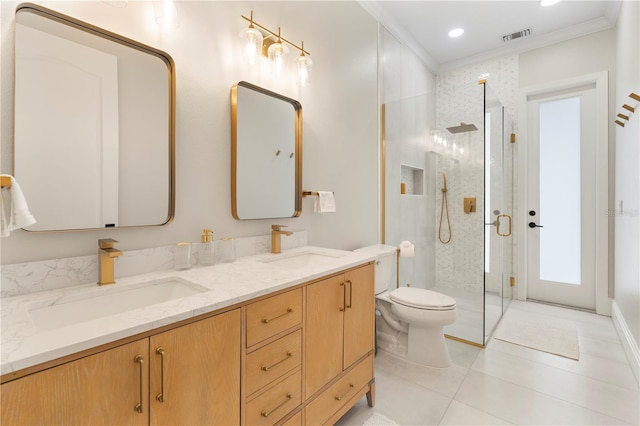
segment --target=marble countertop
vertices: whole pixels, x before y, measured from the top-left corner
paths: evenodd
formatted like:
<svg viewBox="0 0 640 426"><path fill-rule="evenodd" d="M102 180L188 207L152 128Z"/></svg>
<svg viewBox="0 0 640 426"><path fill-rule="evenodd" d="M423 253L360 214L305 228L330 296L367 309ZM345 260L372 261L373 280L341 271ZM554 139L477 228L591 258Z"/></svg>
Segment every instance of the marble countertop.
<svg viewBox="0 0 640 426"><path fill-rule="evenodd" d="M116 279L116 284L100 287L92 283L0 299L1 313L1 365L0 374L6 374L147 331L196 316L214 311L352 267L375 260L375 254L306 246L284 251L280 254L262 254L238 258L235 262L198 267L185 271L167 270ZM31 309L99 296L107 292L119 292L142 282L161 280L174 277L204 287L206 291L181 298L49 330L43 331L37 329L29 313ZM319 253L327 256L309 266L301 267L284 267L268 261L306 252Z"/></svg>

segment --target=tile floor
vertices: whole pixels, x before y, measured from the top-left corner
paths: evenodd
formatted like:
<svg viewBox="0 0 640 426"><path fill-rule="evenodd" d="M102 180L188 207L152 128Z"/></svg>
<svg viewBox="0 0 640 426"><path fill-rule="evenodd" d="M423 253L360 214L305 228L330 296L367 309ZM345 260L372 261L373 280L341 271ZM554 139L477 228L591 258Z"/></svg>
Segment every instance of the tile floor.
<svg viewBox="0 0 640 426"><path fill-rule="evenodd" d="M577 325L580 349L580 360L576 361L492 339L485 350L447 339L453 364L448 369L432 369L405 362L379 350L376 359L376 406L370 409L363 398L337 424L341 426L362 425L375 411L400 425L634 425L640 424L640 389L634 377L611 319L589 313L529 302L513 301L509 308L526 310L572 321Z"/></svg>

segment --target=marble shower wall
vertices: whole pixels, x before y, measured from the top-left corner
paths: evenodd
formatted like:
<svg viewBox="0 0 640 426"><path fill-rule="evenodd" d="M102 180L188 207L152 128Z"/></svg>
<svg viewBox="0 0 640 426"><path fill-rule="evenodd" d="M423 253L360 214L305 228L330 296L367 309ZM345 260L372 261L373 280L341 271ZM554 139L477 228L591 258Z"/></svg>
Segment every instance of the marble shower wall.
<svg viewBox="0 0 640 426"><path fill-rule="evenodd" d="M517 111L518 59L517 54L449 72L439 74L436 79L436 118L435 127L451 146L454 142L457 149L463 148L464 152L453 153L438 146L436 179L428 184L435 187L436 221L436 233L439 226L442 197L442 172L447 175L449 209L452 232L451 243L442 244L436 236L434 242L436 278L437 285L477 292L483 292L484 265L484 86L477 83L481 74L488 74L488 91L493 91L509 116L515 117ZM454 135L447 131L447 127L458 125L462 122L475 125L479 130ZM463 210L464 197L476 197L476 213L465 214ZM498 151L493 151L492 161L497 161ZM446 232L446 221L441 232Z"/></svg>

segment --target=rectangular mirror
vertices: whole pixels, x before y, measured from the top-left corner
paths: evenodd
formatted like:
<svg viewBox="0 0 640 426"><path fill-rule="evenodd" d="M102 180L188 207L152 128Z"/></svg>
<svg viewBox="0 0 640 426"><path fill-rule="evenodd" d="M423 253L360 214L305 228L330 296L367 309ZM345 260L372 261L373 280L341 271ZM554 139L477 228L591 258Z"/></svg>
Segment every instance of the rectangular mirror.
<svg viewBox="0 0 640 426"><path fill-rule="evenodd" d="M296 217L300 215L301 209L302 121L302 108L299 102L243 81L233 86L231 94L232 120L232 216L238 220Z"/></svg>
<svg viewBox="0 0 640 426"><path fill-rule="evenodd" d="M174 215L175 89L174 62L168 54L89 24L37 5L21 3L16 10L15 49L15 119L14 174L22 189L37 223L25 229L29 231L53 231L169 224Z"/></svg>

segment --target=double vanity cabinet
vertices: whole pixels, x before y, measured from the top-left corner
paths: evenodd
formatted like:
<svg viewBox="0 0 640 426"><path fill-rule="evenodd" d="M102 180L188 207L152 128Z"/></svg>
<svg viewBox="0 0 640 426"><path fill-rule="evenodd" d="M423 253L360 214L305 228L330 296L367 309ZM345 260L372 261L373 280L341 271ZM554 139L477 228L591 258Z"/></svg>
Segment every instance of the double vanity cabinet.
<svg viewBox="0 0 640 426"><path fill-rule="evenodd" d="M374 344L374 265L367 263L220 309L210 313L29 368L23 375L4 374L1 389L1 424L6 425L20 424L191 425L308 425L333 424L366 393L370 407L374 404L375 388L373 370Z"/></svg>

